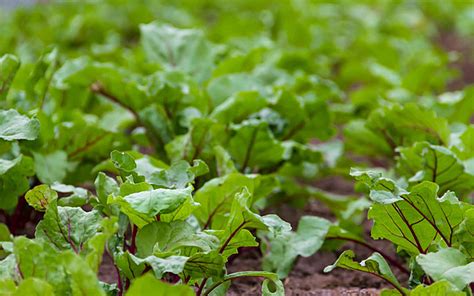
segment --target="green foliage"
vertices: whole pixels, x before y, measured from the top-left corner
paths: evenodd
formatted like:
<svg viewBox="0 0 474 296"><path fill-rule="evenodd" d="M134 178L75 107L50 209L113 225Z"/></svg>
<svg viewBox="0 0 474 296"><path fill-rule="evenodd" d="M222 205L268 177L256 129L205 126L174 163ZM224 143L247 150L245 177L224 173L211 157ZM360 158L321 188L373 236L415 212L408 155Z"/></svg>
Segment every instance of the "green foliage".
<svg viewBox="0 0 474 296"><path fill-rule="evenodd" d="M470 283L474 282L473 270L474 266L474 262L469 262L469 258L459 250L451 248L446 248L435 252L424 255L422 254L417 257L417 261L426 273L436 281L445 280L449 282L458 289L462 290Z"/></svg>
<svg viewBox="0 0 474 296"><path fill-rule="evenodd" d="M298 256L309 257L322 248L335 250L346 240L376 252L359 264L352 251L345 251L326 272L338 267L371 273L395 287L382 295L469 295L474 255L474 209L471 201L474 187L473 87L451 89L461 81L451 66L460 57L439 47L446 31L468 39L472 32L472 8L467 2L382 0L374 1L214 1L164 1L141 0L133 1L109 0L100 2L74 1L67 4L56 1L6 12L0 7L0 213L5 224L0 224L0 295L225 295L232 280L244 277L263 277L261 295L284 295L282 279L288 276ZM334 221L312 216L302 216L296 229L271 212L284 203L298 207L316 201L325 205ZM243 248L261 248L263 271L227 272ZM385 239L396 245L398 260L371 245L362 228L367 210L373 239ZM336 194L316 187L354 176L357 194ZM103 283L96 277L106 255L116 272L116 283ZM396 279L391 266L410 275L409 284ZM18 236L30 222L36 223L34 237Z"/></svg>
<svg viewBox="0 0 474 296"><path fill-rule="evenodd" d="M355 254L352 250L348 250L343 252L334 264L326 267L324 270L325 272L329 272L338 267L353 270L374 274L380 277L389 283L399 291L402 295L406 295L406 293L398 281L385 260L382 255L378 253L374 253L369 257L365 260L359 263L354 261Z"/></svg>

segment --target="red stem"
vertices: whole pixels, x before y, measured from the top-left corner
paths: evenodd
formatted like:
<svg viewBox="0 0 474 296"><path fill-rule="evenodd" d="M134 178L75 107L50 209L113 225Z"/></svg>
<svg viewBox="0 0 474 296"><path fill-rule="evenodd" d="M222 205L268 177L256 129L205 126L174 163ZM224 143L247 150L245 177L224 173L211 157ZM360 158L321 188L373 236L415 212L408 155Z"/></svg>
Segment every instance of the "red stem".
<svg viewBox="0 0 474 296"><path fill-rule="evenodd" d="M131 243L129 247L129 252L133 254L135 254L136 250L136 237L138 229L138 227L136 225L132 224L132 228Z"/></svg>
<svg viewBox="0 0 474 296"><path fill-rule="evenodd" d="M219 251L219 254L222 254L225 250L225 249L228 245L232 239L238 232L238 231L244 227L247 222L248 221L243 221L229 236L226 240L222 246ZM199 287L196 293L197 296L199 296L201 295L206 283L208 279L209 278L204 278Z"/></svg>

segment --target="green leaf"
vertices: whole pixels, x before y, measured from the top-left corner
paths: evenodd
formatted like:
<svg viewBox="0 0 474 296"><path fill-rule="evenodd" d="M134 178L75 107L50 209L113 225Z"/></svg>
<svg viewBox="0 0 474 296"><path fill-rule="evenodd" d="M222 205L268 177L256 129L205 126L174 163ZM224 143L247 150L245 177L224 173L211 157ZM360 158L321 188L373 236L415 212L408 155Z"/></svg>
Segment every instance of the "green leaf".
<svg viewBox="0 0 474 296"><path fill-rule="evenodd" d="M77 255L71 252L65 252L60 255L67 275L70 282L72 294L75 295L95 295L99 296L106 295L100 286L95 273L92 269L90 269L86 262Z"/></svg>
<svg viewBox="0 0 474 296"><path fill-rule="evenodd" d="M302 100L293 94L288 91L282 91L278 96L272 107L272 108L280 114L285 121L285 125L284 130L282 133L282 137L285 139L289 139L302 130L306 123L305 121L307 120L306 115L304 108L304 104Z"/></svg>
<svg viewBox="0 0 474 296"><path fill-rule="evenodd" d="M58 52L57 48L48 48L43 52L38 60L35 64L33 69L25 83L25 88L27 97L34 102L40 107L43 107L45 99L51 83L52 79L57 67L58 61Z"/></svg>
<svg viewBox="0 0 474 296"><path fill-rule="evenodd" d="M139 258L131 254L128 254L133 262L138 265L143 264L149 265L154 272L156 278L162 278L165 273L180 274L185 267L189 258L184 256L170 256L165 258L161 258L156 256L150 256L143 258Z"/></svg>
<svg viewBox="0 0 474 296"><path fill-rule="evenodd" d="M300 219L296 233L289 229L278 235L271 236L267 237L269 246L267 253L264 254L263 263L262 263L265 270L274 272L278 274L279 278L285 278L289 273L295 260L299 256L307 257L312 255L320 249L331 224L328 220L322 218L311 216L304 216Z"/></svg>
<svg viewBox="0 0 474 296"><path fill-rule="evenodd" d="M24 280L23 280L13 294L14 295L30 295L35 296L35 295L39 296L48 295L54 295L54 291L52 286L47 282L41 279L33 278L28 278Z"/></svg>
<svg viewBox="0 0 474 296"><path fill-rule="evenodd" d="M255 77L251 75L244 73L235 73L221 76L211 80L207 87L207 91L212 101L212 106L216 107L224 103L225 105L217 110L216 109L216 113L220 113L222 109L227 109L228 103L225 103L228 98L241 91L256 91L261 90L262 87ZM242 98L236 100L246 100L247 95L238 95ZM253 104L258 105L262 103L256 100ZM253 109L246 106L246 110ZM239 104L235 102L231 104ZM218 118L222 116L217 115ZM239 113L241 114L245 112Z"/></svg>
<svg viewBox="0 0 474 296"><path fill-rule="evenodd" d="M192 278L222 278L224 275L225 262L223 256L216 251L206 253L196 253L191 256L186 263L184 272Z"/></svg>
<svg viewBox="0 0 474 296"><path fill-rule="evenodd" d="M215 121L208 118L196 118L191 121L191 125L187 133L175 138L165 146L167 154L172 161L176 162L182 160L192 161L199 158L207 162L210 159L214 158L214 153L213 149L214 145L221 142L226 136L224 133L224 126L216 123Z"/></svg>
<svg viewBox="0 0 474 296"><path fill-rule="evenodd" d="M193 166L190 166L186 161L182 160L172 164L171 167L165 170L158 170L152 173L147 180L150 184L156 185L161 187L172 188L176 188L180 189L184 188L194 181L195 178L202 175L207 173L209 169L203 161L197 160L194 161Z"/></svg>
<svg viewBox="0 0 474 296"><path fill-rule="evenodd" d="M20 65L19 59L15 56L10 54L5 54L0 59L0 102L6 99L9 89L18 69L19 69Z"/></svg>
<svg viewBox="0 0 474 296"><path fill-rule="evenodd" d="M59 193L60 193L61 197L58 201L58 205L61 206L80 207L85 205L89 202L91 197L88 191L81 187L75 187L71 185L67 185L58 183L54 183L50 188Z"/></svg>
<svg viewBox="0 0 474 296"><path fill-rule="evenodd" d="M47 184L51 184L57 182L62 183L70 167L68 160L67 154L63 151L56 151L48 154L45 154L33 152L34 159L35 165L35 169L38 179L43 183Z"/></svg>
<svg viewBox="0 0 474 296"><path fill-rule="evenodd" d="M404 188L400 187L396 182L388 178L383 177L381 172L373 170L368 170L351 168L350 175L354 177L359 181L366 184L370 189L370 193L369 195L370 199L376 202L384 204L390 204L402 200L401 195L408 193Z"/></svg>
<svg viewBox="0 0 474 296"><path fill-rule="evenodd" d="M43 220L38 223L35 233L35 237L43 239L59 250L72 250L77 253L81 252L83 247L86 242L98 233L101 228L101 217L97 211L86 212L80 208L66 207L58 207L53 201L47 209L45 214Z"/></svg>
<svg viewBox="0 0 474 296"><path fill-rule="evenodd" d="M112 161L117 168L126 172L130 172L134 170L136 168L136 164L133 158L129 153L125 152L120 152L115 150L111 152L110 157Z"/></svg>
<svg viewBox="0 0 474 296"><path fill-rule="evenodd" d="M252 91L246 92L239 92L232 96L214 109L210 116L217 121L225 124L232 123L236 123L240 122L245 119L250 115L262 109L267 106L267 102L258 92Z"/></svg>
<svg viewBox="0 0 474 296"><path fill-rule="evenodd" d="M108 196L108 204L116 204L120 206L122 212L126 214L134 224L141 228L147 224L153 222L157 214L166 214L171 213L177 209L187 200L191 197L192 187L188 187L183 189L158 189L134 193L124 197L120 196Z"/></svg>
<svg viewBox="0 0 474 296"><path fill-rule="evenodd" d="M467 295L464 292L460 291L456 291L456 290L449 282L442 280L443 281L438 281L428 286L419 285L410 292L410 296L428 296L432 295L437 296L463 296Z"/></svg>
<svg viewBox="0 0 474 296"><path fill-rule="evenodd" d="M104 253L107 241L116 233L118 229L117 219L115 216L110 218L105 218L101 221L101 225L100 232L97 233L91 238L85 242L84 247L80 255L83 256L91 269L97 273L100 267Z"/></svg>
<svg viewBox="0 0 474 296"><path fill-rule="evenodd" d="M453 150L460 159L465 160L474 158L474 125L472 124L466 127L466 128L459 137L459 142L455 142L453 141L451 149Z"/></svg>
<svg viewBox="0 0 474 296"><path fill-rule="evenodd" d="M191 287L183 285L172 285L164 282L155 278L151 273L147 273L133 281L129 289L125 295L128 296L139 296L146 295L163 296L174 295L187 296L191 296L195 295L195 294Z"/></svg>
<svg viewBox="0 0 474 296"><path fill-rule="evenodd" d="M346 269L360 271L375 275L383 279L395 287L398 291L402 292L402 296L407 294L401 291L403 291L402 287L388 265L383 256L378 253L374 253L369 257L363 261L359 263L354 261L355 255L352 250L347 250L342 253L334 264L328 266L324 268L324 272L330 272L338 267Z"/></svg>
<svg viewBox="0 0 474 296"><path fill-rule="evenodd" d="M199 82L203 82L210 76L213 65L214 55L211 45L205 38L203 33L199 30L185 29L178 29L169 25L156 23L145 24L140 26L141 36L141 42L145 53L148 59L152 62L160 63L166 68L170 70L181 70L193 77Z"/></svg>
<svg viewBox="0 0 474 296"><path fill-rule="evenodd" d="M204 225L211 227L213 220L221 215L226 215L229 211L235 196L243 187L247 187L249 191L253 191L254 187L254 181L246 176L238 173L236 174L232 174L210 180L203 185L199 190L197 190L194 197L196 201L200 203L201 207L196 210L195 215L200 222Z"/></svg>
<svg viewBox="0 0 474 296"><path fill-rule="evenodd" d="M372 237L376 239L383 238L389 239L401 248L413 254L425 253L433 244L440 243L449 246L454 242L453 237L457 229L463 220L463 210L461 204L452 192L447 193L439 199L437 194L439 187L434 183L425 181L413 187L409 193L399 195L404 200L383 204L374 204L369 211L368 217L374 221L374 225L372 229Z"/></svg>
<svg viewBox="0 0 474 296"><path fill-rule="evenodd" d="M279 162L284 159L285 150L284 146L274 138L268 127L268 123L257 120L248 120L237 125L233 125L232 130L236 133L230 140L228 148L228 151L239 166L241 171L246 171L248 167L252 170L257 169L267 168L277 164Z"/></svg>
<svg viewBox="0 0 474 296"><path fill-rule="evenodd" d="M203 252L209 252L219 246L219 240L215 236L201 232L196 233L195 229L188 223L184 221L176 221L168 223L156 221L147 225L138 231L136 238L137 252L138 256L143 257L155 254L170 252L180 255L185 249L196 248Z"/></svg>
<svg viewBox="0 0 474 296"><path fill-rule="evenodd" d="M13 279L16 277L16 273L17 263L14 254L10 254L4 258L0 261L0 278L1 280L6 279Z"/></svg>
<svg viewBox="0 0 474 296"><path fill-rule="evenodd" d="M239 253L239 248L246 247L256 247L259 245L255 237L249 230L245 229L239 229L231 238L227 243L224 249L220 249L222 254L223 258L227 259L232 255ZM229 237L229 232L224 230L217 230L213 231L211 230L210 232L219 238L221 242L226 241Z"/></svg>
<svg viewBox="0 0 474 296"><path fill-rule="evenodd" d="M39 129L39 121L36 119L31 119L26 116L19 114L14 108L9 110L0 110L0 138L7 141L22 140L34 140L38 137Z"/></svg>
<svg viewBox="0 0 474 296"><path fill-rule="evenodd" d="M413 145L415 142L426 141L433 144L441 145L449 143L449 137L450 133L447 120L438 116L433 111L425 109L413 103L409 103L404 105L394 105L378 109L372 112L366 122L356 121L348 126L345 131L347 139L348 146L357 152L364 155L372 155L383 154L388 156L392 156L395 148L399 146Z"/></svg>
<svg viewBox="0 0 474 296"><path fill-rule="evenodd" d="M130 177L128 180L120 185L119 191L116 195L126 196L129 195L140 192L153 190L153 186L145 182L134 183L134 182L130 180Z"/></svg>
<svg viewBox="0 0 474 296"><path fill-rule="evenodd" d="M427 275L428 275L436 281L446 280L459 290L463 290L466 286L474 281L474 262L469 262L469 258L460 251L453 248L443 248L436 252L425 254L421 254L416 257L416 261L423 269Z"/></svg>
<svg viewBox="0 0 474 296"><path fill-rule="evenodd" d="M235 194L230 210L228 213L227 217L222 217L223 221L222 225L219 225L222 231L216 233L221 240L221 245L218 251L223 254L226 261L228 256L237 253L237 248L247 246L255 246L256 244L252 234L245 229L257 229L266 231L270 231L274 235L283 231L289 229L289 225L281 219L277 218L273 215L262 216L252 211L249 207L252 195L245 186L239 193Z"/></svg>
<svg viewBox="0 0 474 296"><path fill-rule="evenodd" d="M26 193L25 198L29 205L35 208L35 210L41 211L43 212L47 210L49 206L49 204L57 200L58 196L57 192L53 190L46 184L42 184L35 187Z"/></svg>
<svg viewBox="0 0 474 296"><path fill-rule="evenodd" d="M455 240L457 241L455 245L459 244L462 251L467 254L472 258L474 258L474 206L469 206L464 213L464 221L460 224L459 229L456 233Z"/></svg>
<svg viewBox="0 0 474 296"><path fill-rule="evenodd" d="M238 172L237 171L231 157L227 151L221 146L216 145L214 148L215 155L216 161L216 167L218 176L222 176L234 173Z"/></svg>
<svg viewBox="0 0 474 296"><path fill-rule="evenodd" d="M17 237L14 241L14 254L16 259L18 271L21 273L23 279L32 278L36 278L45 280L53 286L56 294L64 295L70 293L73 295L105 295L100 286L94 271L91 270L86 262L76 254L70 251L65 251L60 253L44 242L36 240L30 240L25 237Z"/></svg>
<svg viewBox="0 0 474 296"><path fill-rule="evenodd" d="M115 253L113 258L115 264L119 269L124 276L128 279L134 279L140 276L144 272L146 267L144 262L138 257L134 256L128 252L124 252L120 250Z"/></svg>
<svg viewBox="0 0 474 296"><path fill-rule="evenodd" d="M30 188L29 177L34 176L34 169L33 160L29 157L21 155L12 160L8 160L0 159L0 196L3 196L0 200L0 208L5 209L10 209L15 207L18 200L18 196L26 192Z"/></svg>
<svg viewBox="0 0 474 296"><path fill-rule="evenodd" d="M409 177L411 182L419 182L425 180L431 181L439 185L441 194L449 190L455 191L458 195L462 196L474 189L474 175L467 173L465 167L452 151L442 146L431 145L425 142L419 142L410 147L403 147L398 149L400 156L397 164L397 168L401 175Z"/></svg>
<svg viewBox="0 0 474 296"><path fill-rule="evenodd" d="M231 206L228 220L226 224L225 231L230 234L235 233L241 229L246 228L252 228L259 229L268 230L268 227L264 218L258 214L252 211L249 207L252 196L248 189L245 186L240 192L236 194Z"/></svg>
<svg viewBox="0 0 474 296"><path fill-rule="evenodd" d="M373 131L369 128L367 126L365 121L359 119L355 119L347 124L344 128L344 135L347 139L346 144L350 150L354 150L356 152L360 154L367 155L392 155L395 144L391 144L388 140L388 142L375 131Z"/></svg>
<svg viewBox="0 0 474 296"><path fill-rule="evenodd" d="M99 201L104 205L108 204L107 203L107 197L110 195L118 194L119 190L119 188L117 182L112 178L101 172L100 171L96 178L94 183Z"/></svg>

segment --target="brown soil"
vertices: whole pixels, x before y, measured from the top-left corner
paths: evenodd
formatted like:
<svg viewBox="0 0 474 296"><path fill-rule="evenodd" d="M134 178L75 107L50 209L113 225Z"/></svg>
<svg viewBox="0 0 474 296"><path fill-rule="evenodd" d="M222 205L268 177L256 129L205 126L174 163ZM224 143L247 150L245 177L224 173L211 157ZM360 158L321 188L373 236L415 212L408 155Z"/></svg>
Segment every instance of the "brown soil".
<svg viewBox="0 0 474 296"><path fill-rule="evenodd" d="M474 39L466 37L465 38L461 37L455 33L451 32L441 32L438 37L437 42L444 50L450 52L450 51L455 52L459 55L459 59L451 64L450 67L459 70L460 74L458 78L451 82L448 86L448 90L461 90L466 86L474 84Z"/></svg>

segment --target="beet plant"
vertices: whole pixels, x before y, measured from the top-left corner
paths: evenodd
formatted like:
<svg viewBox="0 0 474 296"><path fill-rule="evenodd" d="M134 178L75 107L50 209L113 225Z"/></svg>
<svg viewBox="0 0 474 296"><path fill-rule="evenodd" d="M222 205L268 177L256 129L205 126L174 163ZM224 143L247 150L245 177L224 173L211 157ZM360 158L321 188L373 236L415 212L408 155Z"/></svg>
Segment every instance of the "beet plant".
<svg viewBox="0 0 474 296"><path fill-rule="evenodd" d="M0 295L221 295L242 293L242 282L250 294L273 295L328 292L326 288L347 289L375 288L381 295L472 295L474 243L474 91L469 73L472 62L472 5L462 1L299 1L148 1L109 0L96 3L85 1L54 1L12 9L0 7L0 250ZM375 277L378 281L366 288L364 280L347 284L341 268ZM251 267L241 263L249 256ZM318 280L332 278L328 285Z"/></svg>

